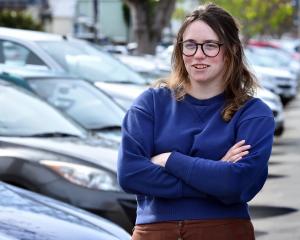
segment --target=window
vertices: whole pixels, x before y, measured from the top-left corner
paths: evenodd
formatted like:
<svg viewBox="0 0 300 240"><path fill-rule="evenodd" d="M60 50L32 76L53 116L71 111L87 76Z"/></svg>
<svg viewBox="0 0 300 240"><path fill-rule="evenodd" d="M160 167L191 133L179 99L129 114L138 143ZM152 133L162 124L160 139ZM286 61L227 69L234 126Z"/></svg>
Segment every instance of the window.
<svg viewBox="0 0 300 240"><path fill-rule="evenodd" d="M0 63L3 64L11 66L41 66L46 67L48 68L44 62L35 54L31 51L25 47L17 43L10 41L0 41Z"/></svg>

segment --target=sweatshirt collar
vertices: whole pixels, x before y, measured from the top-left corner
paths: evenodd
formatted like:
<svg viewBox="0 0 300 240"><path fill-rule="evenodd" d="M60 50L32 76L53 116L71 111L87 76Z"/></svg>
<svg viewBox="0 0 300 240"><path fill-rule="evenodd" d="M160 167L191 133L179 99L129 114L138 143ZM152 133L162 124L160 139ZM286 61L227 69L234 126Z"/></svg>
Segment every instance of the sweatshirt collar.
<svg viewBox="0 0 300 240"><path fill-rule="evenodd" d="M207 99L198 99L188 94L186 94L184 100L194 105L198 105L207 106L214 104L220 103L224 103L225 99L225 94L224 92L217 95Z"/></svg>

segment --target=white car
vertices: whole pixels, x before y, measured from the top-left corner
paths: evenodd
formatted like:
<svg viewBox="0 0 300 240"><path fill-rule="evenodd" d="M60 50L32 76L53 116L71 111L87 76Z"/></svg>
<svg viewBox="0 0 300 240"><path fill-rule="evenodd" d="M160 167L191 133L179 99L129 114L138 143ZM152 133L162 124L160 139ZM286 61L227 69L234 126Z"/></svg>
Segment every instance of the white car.
<svg viewBox="0 0 300 240"><path fill-rule="evenodd" d="M280 47L290 53L295 56L295 58L299 60L300 48L300 39L294 39L290 38L292 39L287 39L273 40L272 42L276 43L276 44L280 45Z"/></svg>
<svg viewBox="0 0 300 240"><path fill-rule="evenodd" d="M264 88L258 88L255 96L256 97L260 98L263 102L267 104L272 111L274 116L275 124L275 131L274 135L276 136L280 136L283 134L284 130L284 115L283 106L279 97L279 96L268 90Z"/></svg>
<svg viewBox="0 0 300 240"><path fill-rule="evenodd" d="M246 49L245 52L247 60L250 65L250 67L257 76L263 81L267 81L271 82L277 86L276 93L280 96L283 103L285 104L297 96L297 78L296 74L293 74L282 66L283 67L277 66L276 68L270 64L271 59L254 53Z"/></svg>
<svg viewBox="0 0 300 240"><path fill-rule="evenodd" d="M59 35L41 32L16 29L4 28L0 27L0 65L21 66L29 68L47 69L64 72L67 72L85 79L92 82L96 86L102 89L112 96L117 101L126 108L131 104L131 99L127 99L127 95L133 96L136 89L144 89L147 84L146 79L114 57L110 54L99 49L84 41ZM8 48L14 49L14 58L9 53ZM16 53L15 51L20 51L20 54Z"/></svg>
<svg viewBox="0 0 300 240"><path fill-rule="evenodd" d="M266 64L273 66L276 68L278 67L287 69L289 71L293 74L297 75L296 76L297 81L299 81L300 79L300 62L292 58L290 53L287 52L281 49L276 48L256 47L250 46L252 47L249 47L254 53L265 57L267 61Z"/></svg>
<svg viewBox="0 0 300 240"><path fill-rule="evenodd" d="M119 54L115 54L115 56L125 64L132 68L134 70L139 73L147 79L149 83L153 82L157 79L167 76L170 72L170 67L166 64L160 59L156 57L151 55L139 56L131 55Z"/></svg>

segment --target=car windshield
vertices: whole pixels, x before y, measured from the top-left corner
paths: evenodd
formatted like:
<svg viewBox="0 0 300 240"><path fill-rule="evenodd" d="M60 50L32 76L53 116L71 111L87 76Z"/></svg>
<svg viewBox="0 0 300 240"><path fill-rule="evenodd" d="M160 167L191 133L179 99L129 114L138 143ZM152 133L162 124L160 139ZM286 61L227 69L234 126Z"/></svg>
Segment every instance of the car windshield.
<svg viewBox="0 0 300 240"><path fill-rule="evenodd" d="M50 55L67 71L81 77L93 82L99 81L117 83L146 84L146 80L140 75L112 56L82 41L68 40L63 41L44 41L36 42Z"/></svg>
<svg viewBox="0 0 300 240"><path fill-rule="evenodd" d="M289 52L298 52L299 54L300 50L300 41L295 39L290 39L292 40L288 40L280 41L280 45L286 50Z"/></svg>
<svg viewBox="0 0 300 240"><path fill-rule="evenodd" d="M250 64L263 67L276 68L281 68L283 67L281 63L277 60L269 56L267 56L251 52L252 51L245 51L245 53L247 60Z"/></svg>
<svg viewBox="0 0 300 240"><path fill-rule="evenodd" d="M100 130L121 126L122 120L126 112L116 104L113 100L91 84L82 80L56 78L58 79L35 79L29 80L30 85L39 96L48 101L48 102L61 110L82 126L91 130L96 129Z"/></svg>
<svg viewBox="0 0 300 240"><path fill-rule="evenodd" d="M44 102L36 98L32 95L7 85L0 85L0 102L1 106L0 117L0 136L28 136L48 134L52 133L58 136L61 135L70 135L74 136L85 137L85 133L83 129L80 128L65 118L56 110Z"/></svg>
<svg viewBox="0 0 300 240"><path fill-rule="evenodd" d="M258 55L261 56L265 56L269 59L272 58L274 62L274 58L275 59L276 59L275 61L280 62L278 63L282 64L282 68L284 66L288 66L292 60L288 53L285 52L280 50L276 50L269 48L254 48L254 53L260 54Z"/></svg>

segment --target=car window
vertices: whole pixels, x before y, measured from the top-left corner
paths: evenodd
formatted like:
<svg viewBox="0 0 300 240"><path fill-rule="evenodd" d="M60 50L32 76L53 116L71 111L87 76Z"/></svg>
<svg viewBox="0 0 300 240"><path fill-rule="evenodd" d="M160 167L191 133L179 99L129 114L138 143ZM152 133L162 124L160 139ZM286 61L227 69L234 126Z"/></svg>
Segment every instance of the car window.
<svg viewBox="0 0 300 240"><path fill-rule="evenodd" d="M257 54L250 51L245 51L245 54L248 62L253 65L264 67L274 68L278 68L282 67L282 66L278 59L275 59L271 57L270 56Z"/></svg>
<svg viewBox="0 0 300 240"><path fill-rule="evenodd" d="M257 55L265 56L269 58L273 59L273 61L276 61L280 63L282 67L283 66L287 66L289 65L291 60L289 54L281 50L277 49L276 50L271 48L251 48L255 51L253 52L259 54Z"/></svg>
<svg viewBox="0 0 300 240"><path fill-rule="evenodd" d="M7 65L14 66L40 66L47 67L45 63L35 54L27 48L26 47L14 42L5 40L6 41L0 41L0 63Z"/></svg>
<svg viewBox="0 0 300 240"><path fill-rule="evenodd" d="M86 133L80 128L67 119L63 117L63 115L46 103L36 98L30 94L10 86L0 85L0 103L1 107L0 116L0 135L5 136L25 136L46 133L57 133L57 132L84 137Z"/></svg>
<svg viewBox="0 0 300 240"><path fill-rule="evenodd" d="M93 47L86 43L78 41L53 41L43 42L36 42L67 71L93 82L100 81L106 82L123 83L146 84L146 80L133 70L109 54Z"/></svg>
<svg viewBox="0 0 300 240"><path fill-rule="evenodd" d="M29 81L30 85L38 95L68 115L74 120L86 128L91 129L99 129L114 126L121 126L122 120L126 112L121 108L111 99L103 93L100 90L89 83L81 80L59 79L33 79Z"/></svg>

